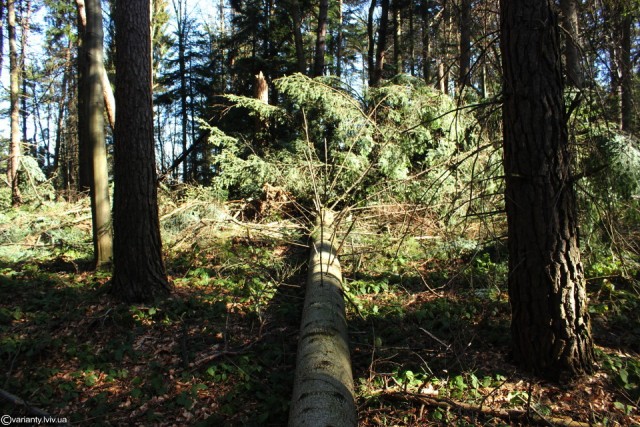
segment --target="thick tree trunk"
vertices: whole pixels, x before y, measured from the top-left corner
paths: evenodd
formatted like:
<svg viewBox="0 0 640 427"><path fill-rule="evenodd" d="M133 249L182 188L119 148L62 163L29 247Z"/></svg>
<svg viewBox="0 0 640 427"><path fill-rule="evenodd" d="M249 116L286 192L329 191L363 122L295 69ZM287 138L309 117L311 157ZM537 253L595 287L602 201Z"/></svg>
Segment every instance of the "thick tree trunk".
<svg viewBox="0 0 640 427"><path fill-rule="evenodd" d="M298 348L294 385L289 421L289 426L315 426L319 427L332 426L348 427L357 425L357 418L347 332L347 324L343 294L341 270L334 244L333 213L324 210L319 216L311 247L307 284Z"/></svg>
<svg viewBox="0 0 640 427"><path fill-rule="evenodd" d="M314 66L314 71L313 73L314 77L322 76L324 72L325 61L326 41L328 10L329 4L328 0L320 0L319 6L318 23L316 38L316 46Z"/></svg>
<svg viewBox="0 0 640 427"><path fill-rule="evenodd" d="M114 152L115 157L114 178L115 182L113 222L114 226L114 273L111 292L117 297L128 302L150 301L156 296L166 295L170 290L162 258L162 248L158 217L151 80L150 4L148 0L117 0L115 13L116 33L116 101L117 113Z"/></svg>
<svg viewBox="0 0 640 427"><path fill-rule="evenodd" d="M88 58L86 90L87 98L85 105L88 110L86 114L88 122L88 135L92 161L91 180L91 200L93 229L94 261L96 269L110 265L112 257L112 244L111 213L109 195L107 158L104 130L104 95L102 86L103 62L103 43L102 12L100 0L86 0L87 14L87 29L85 33L86 50Z"/></svg>
<svg viewBox="0 0 640 427"><path fill-rule="evenodd" d="M508 280L512 317L513 355L518 362L537 375L557 380L561 374L578 375L592 370L593 348L588 315L585 283L578 242L576 203L570 171L570 157L563 99L563 81L558 29L552 0L501 0L501 46L503 59L504 89L503 124L504 128L504 164L506 180L505 198L508 223L509 273Z"/></svg>
<svg viewBox="0 0 640 427"><path fill-rule="evenodd" d="M10 145L7 169L7 178L11 188L11 197L12 205L15 206L22 203L22 197L19 188L19 177L18 173L21 155L22 151L20 137L20 102L19 98L20 92L20 68L18 63L17 30L15 6L15 0L8 0L7 4L9 43L10 67Z"/></svg>

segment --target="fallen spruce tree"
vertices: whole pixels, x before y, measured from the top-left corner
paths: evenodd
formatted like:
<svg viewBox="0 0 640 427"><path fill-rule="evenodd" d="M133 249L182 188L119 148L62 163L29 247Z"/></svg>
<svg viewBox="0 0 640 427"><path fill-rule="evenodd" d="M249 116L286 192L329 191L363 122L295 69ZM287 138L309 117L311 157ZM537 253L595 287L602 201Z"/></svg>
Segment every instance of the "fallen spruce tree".
<svg viewBox="0 0 640 427"><path fill-rule="evenodd" d="M293 392L288 426L333 426L348 427L357 425L357 419L348 338L341 270L334 243L335 237L334 214L327 210L321 210L316 221L316 226L311 239L309 265L305 299L300 330Z"/></svg>

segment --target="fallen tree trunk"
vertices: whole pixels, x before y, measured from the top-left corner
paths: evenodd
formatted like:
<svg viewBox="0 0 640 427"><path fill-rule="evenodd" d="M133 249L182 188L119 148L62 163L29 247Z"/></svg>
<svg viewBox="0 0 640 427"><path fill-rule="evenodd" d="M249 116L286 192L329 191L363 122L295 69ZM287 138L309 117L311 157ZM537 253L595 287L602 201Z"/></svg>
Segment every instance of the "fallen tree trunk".
<svg viewBox="0 0 640 427"><path fill-rule="evenodd" d="M316 222L316 229L312 236L306 292L301 324L293 392L289 420L289 427L306 426L316 426L320 427L333 426L348 427L357 425L357 419L347 329L341 270L334 244L333 214L328 211L321 211Z"/></svg>

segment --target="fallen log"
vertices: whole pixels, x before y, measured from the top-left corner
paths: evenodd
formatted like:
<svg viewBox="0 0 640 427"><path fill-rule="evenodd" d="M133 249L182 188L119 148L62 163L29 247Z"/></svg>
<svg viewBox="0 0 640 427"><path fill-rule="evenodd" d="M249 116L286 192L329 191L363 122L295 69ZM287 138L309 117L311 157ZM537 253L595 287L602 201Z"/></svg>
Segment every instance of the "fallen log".
<svg viewBox="0 0 640 427"><path fill-rule="evenodd" d="M289 417L289 427L314 426L320 427L333 426L348 427L357 425L357 418L347 331L347 324L343 294L341 269L333 241L335 237L333 224L335 216L330 211L322 210L318 216L315 230L312 234L306 292L301 324L293 392Z"/></svg>

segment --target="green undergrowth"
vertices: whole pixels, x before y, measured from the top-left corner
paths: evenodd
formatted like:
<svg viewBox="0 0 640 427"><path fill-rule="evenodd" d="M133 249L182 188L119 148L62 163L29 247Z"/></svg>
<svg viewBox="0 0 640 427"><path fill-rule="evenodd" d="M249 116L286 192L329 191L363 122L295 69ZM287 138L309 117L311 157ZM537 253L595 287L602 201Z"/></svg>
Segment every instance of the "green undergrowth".
<svg viewBox="0 0 640 427"><path fill-rule="evenodd" d="M110 274L88 271L90 243L86 201L3 212L13 225L2 224L0 264L0 366L6 367L0 376L1 388L55 415L68 416L72 423L98 425L123 424L234 425L277 426L287 422L308 255L304 238L306 231L293 219L274 216L254 224L231 219L237 214L227 205L207 201L212 195L201 189L193 189L181 199L164 199L161 212L167 271L175 290L170 298L145 305L121 305L107 293ZM584 257L598 362L595 375L572 384L557 385L540 382L519 371L511 361L506 246L502 239L482 239L474 235L449 239L432 225L409 232L390 220L390 224L342 224L337 240L344 274L354 377L361 425L505 425L505 421L440 406L425 406L415 396L504 410L533 410L543 415L563 415L608 425L636 420L640 385L638 298L632 259L615 256ZM2 401L0 411L17 416L26 414L23 408ZM593 410L587 413L580 402L589 401ZM47 240L57 230L69 230Z"/></svg>

